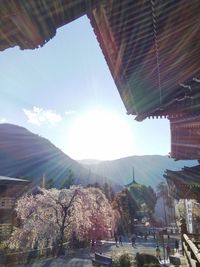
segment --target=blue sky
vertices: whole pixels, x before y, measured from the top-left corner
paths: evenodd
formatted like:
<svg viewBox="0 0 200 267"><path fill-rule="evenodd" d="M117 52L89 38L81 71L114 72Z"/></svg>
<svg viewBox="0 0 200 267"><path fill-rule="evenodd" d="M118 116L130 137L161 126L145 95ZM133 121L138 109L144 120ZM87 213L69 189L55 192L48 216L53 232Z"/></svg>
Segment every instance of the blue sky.
<svg viewBox="0 0 200 267"><path fill-rule="evenodd" d="M170 130L168 120L164 119L146 120L142 122L136 122L133 116L128 116L115 84L113 80L92 28L86 16L75 21L57 30L56 36L40 49L20 51L18 47L8 49L1 53L0 68L0 88L1 92L0 105L0 123L6 122L15 124L25 127L31 131L48 139L61 149L69 156L75 159L93 158L102 160L119 158L132 155L160 154L165 155L170 152Z"/></svg>

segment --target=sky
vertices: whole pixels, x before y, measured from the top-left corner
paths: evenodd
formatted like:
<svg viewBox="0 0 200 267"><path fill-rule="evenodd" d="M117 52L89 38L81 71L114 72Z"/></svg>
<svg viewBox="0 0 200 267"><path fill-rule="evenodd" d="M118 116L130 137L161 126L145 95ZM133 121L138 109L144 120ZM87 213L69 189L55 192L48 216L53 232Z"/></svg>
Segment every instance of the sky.
<svg viewBox="0 0 200 267"><path fill-rule="evenodd" d="M135 121L134 116L126 114L126 110L111 75L88 18L84 16L58 29L56 36L41 48L32 50L21 50L17 47L8 49L0 54L0 123L10 123L25 127L32 132L48 139L70 157L76 160L87 159L111 160L134 155L167 155L170 151L170 128L168 119L147 119L142 122Z"/></svg>

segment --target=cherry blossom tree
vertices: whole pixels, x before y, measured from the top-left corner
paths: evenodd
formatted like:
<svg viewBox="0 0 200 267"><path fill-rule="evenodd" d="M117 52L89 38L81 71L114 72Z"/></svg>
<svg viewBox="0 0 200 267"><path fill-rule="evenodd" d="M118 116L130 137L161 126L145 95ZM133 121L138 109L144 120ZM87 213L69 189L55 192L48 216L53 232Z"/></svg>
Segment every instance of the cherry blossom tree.
<svg viewBox="0 0 200 267"><path fill-rule="evenodd" d="M64 189L60 190L56 189L40 189L38 193L26 195L19 199L16 208L17 215L20 220L21 224L13 233L9 241L9 246L12 248L23 249L32 248L36 246L40 248L54 244L59 245L58 255L62 250L63 242L70 240L74 233L79 240L82 240L86 238L96 238L97 231L101 237L105 237L109 235L109 231L115 228L116 220L115 212L113 210L108 200L100 189L91 187L87 188L74 186L69 189Z"/></svg>
<svg viewBox="0 0 200 267"><path fill-rule="evenodd" d="M104 237L108 237L112 234L110 233L115 230L117 221L117 216L116 211L113 210L112 207L109 202L105 195L101 190L101 189L93 187L90 187L86 189L91 197L91 201L88 202L88 207L90 210L90 217L89 219L91 223L91 227L90 227L88 235L93 239L99 239Z"/></svg>

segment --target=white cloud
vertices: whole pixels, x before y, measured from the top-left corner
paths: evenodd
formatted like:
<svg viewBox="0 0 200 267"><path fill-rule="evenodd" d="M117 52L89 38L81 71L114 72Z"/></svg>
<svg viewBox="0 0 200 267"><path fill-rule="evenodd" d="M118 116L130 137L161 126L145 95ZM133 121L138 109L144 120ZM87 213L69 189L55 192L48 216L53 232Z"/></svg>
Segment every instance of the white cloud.
<svg viewBox="0 0 200 267"><path fill-rule="evenodd" d="M0 123L6 123L7 121L7 119L3 117L4 118L0 118Z"/></svg>
<svg viewBox="0 0 200 267"><path fill-rule="evenodd" d="M47 124L53 126L54 126L62 120L62 119L61 115L52 110L45 110L42 108L36 107L34 106L32 110L23 109L24 112L28 119L28 122L32 124L40 126L43 124Z"/></svg>

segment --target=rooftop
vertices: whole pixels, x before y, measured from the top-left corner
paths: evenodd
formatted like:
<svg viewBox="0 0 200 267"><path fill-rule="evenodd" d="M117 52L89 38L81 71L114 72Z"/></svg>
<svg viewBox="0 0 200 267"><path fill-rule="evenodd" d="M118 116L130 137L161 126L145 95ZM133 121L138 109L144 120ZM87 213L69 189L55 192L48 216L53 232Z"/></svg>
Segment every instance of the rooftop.
<svg viewBox="0 0 200 267"><path fill-rule="evenodd" d="M180 1L169 0L165 1L150 0L136 1L128 0L124 1L118 0L109 1L93 10L89 16L95 32L105 57L122 99L126 107L128 114L137 115L136 119L140 121L149 116L157 116L190 115L197 114L200 108L199 101L200 77L200 64L197 58L199 57L200 29L199 18L200 2L195 0L191 1L184 0Z"/></svg>
<svg viewBox="0 0 200 267"><path fill-rule="evenodd" d="M169 186L170 194L173 197L179 199L200 199L200 190L199 192L200 184L199 176L200 170L200 165L196 165L198 166L190 167L185 167L181 170L180 171L176 171L166 170L166 174L164 176L166 179Z"/></svg>
<svg viewBox="0 0 200 267"><path fill-rule="evenodd" d="M2 181L9 182L30 182L27 180L23 179L15 178L4 176L0 176L0 184Z"/></svg>

